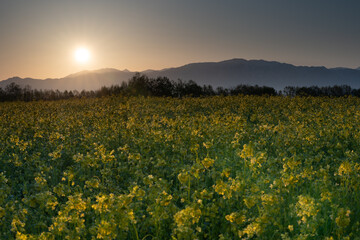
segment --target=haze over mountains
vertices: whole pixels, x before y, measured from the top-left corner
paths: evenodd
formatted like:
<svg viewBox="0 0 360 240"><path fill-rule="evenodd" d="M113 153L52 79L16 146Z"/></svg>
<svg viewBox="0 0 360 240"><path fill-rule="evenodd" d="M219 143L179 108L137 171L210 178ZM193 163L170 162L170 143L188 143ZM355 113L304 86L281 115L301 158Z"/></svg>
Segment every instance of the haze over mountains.
<svg viewBox="0 0 360 240"><path fill-rule="evenodd" d="M360 88L360 67L356 69L342 68L335 68L296 66L289 64L270 61L258 60L230 59L225 61L217 62L191 63L180 67L159 70L148 70L140 73L145 74L149 77L154 78L161 76L165 76L173 80L180 79L186 81L193 80L200 85L212 85L214 88L219 87L230 88L241 84L250 85L268 86L280 90L287 86L319 86L348 85L356 89ZM24 88L27 84L33 89L73 90L97 90L104 86L119 85L123 82L127 82L136 72L125 70L122 71L109 68L92 71L83 71L58 79L47 79L43 80L39 79L13 77L0 82L0 87L4 88L9 84L13 82Z"/></svg>

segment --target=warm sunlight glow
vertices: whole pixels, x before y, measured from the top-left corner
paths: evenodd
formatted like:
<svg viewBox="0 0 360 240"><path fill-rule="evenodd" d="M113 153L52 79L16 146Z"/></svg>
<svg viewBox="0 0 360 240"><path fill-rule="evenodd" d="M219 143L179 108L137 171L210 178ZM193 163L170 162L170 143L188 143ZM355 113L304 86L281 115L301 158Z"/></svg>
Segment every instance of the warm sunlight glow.
<svg viewBox="0 0 360 240"><path fill-rule="evenodd" d="M79 63L87 63L90 59L90 51L87 49L82 47L77 49L76 48L75 55L75 60Z"/></svg>

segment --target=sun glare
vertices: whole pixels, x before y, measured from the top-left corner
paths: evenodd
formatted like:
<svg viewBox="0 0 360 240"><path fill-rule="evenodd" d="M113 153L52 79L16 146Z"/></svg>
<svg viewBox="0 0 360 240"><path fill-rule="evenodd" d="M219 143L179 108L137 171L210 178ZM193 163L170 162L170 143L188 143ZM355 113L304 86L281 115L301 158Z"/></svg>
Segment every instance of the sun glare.
<svg viewBox="0 0 360 240"><path fill-rule="evenodd" d="M87 63L90 59L91 55L90 57L90 52L87 48L81 47L82 48L77 48L74 55L75 59L78 63Z"/></svg>

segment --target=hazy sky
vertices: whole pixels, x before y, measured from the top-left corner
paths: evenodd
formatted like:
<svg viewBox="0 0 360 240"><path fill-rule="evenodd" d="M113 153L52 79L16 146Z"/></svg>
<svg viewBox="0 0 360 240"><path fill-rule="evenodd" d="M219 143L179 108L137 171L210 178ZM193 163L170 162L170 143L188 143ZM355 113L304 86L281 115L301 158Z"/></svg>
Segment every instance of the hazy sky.
<svg viewBox="0 0 360 240"><path fill-rule="evenodd" d="M209 61L218 61L235 58L275 60L300 65L322 65L328 67L340 66L353 68L360 66L360 0L354 0L141 0L0 0L0 80L14 76L39 78L60 77L85 69L97 69L107 67L137 71L178 66L192 62ZM91 61L86 64L79 64L73 59L74 51L79 46L86 46L91 52Z"/></svg>

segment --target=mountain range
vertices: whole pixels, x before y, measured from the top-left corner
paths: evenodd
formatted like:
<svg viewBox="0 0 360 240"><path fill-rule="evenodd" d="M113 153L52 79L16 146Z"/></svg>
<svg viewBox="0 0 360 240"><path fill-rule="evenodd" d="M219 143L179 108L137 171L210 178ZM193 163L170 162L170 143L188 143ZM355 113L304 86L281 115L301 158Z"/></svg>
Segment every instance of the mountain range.
<svg viewBox="0 0 360 240"><path fill-rule="evenodd" d="M180 67L170 68L159 70L147 70L140 73L152 78L160 76L164 76L174 80L180 79L185 81L192 80L201 85L212 85L214 88L219 87L230 88L242 84L251 85L268 86L280 90L287 86L321 86L348 85L356 89L360 88L360 67L356 69L344 68L331 68L307 66L296 66L289 64L272 61L258 60L233 59L225 61L215 62L192 63ZM9 84L13 82L23 87L27 85L34 89L73 90L96 90L104 86L119 85L123 82L127 82L137 72L107 68L93 71L84 71L69 75L65 77L56 79L39 79L14 77L6 80L0 81L0 88L4 88Z"/></svg>

